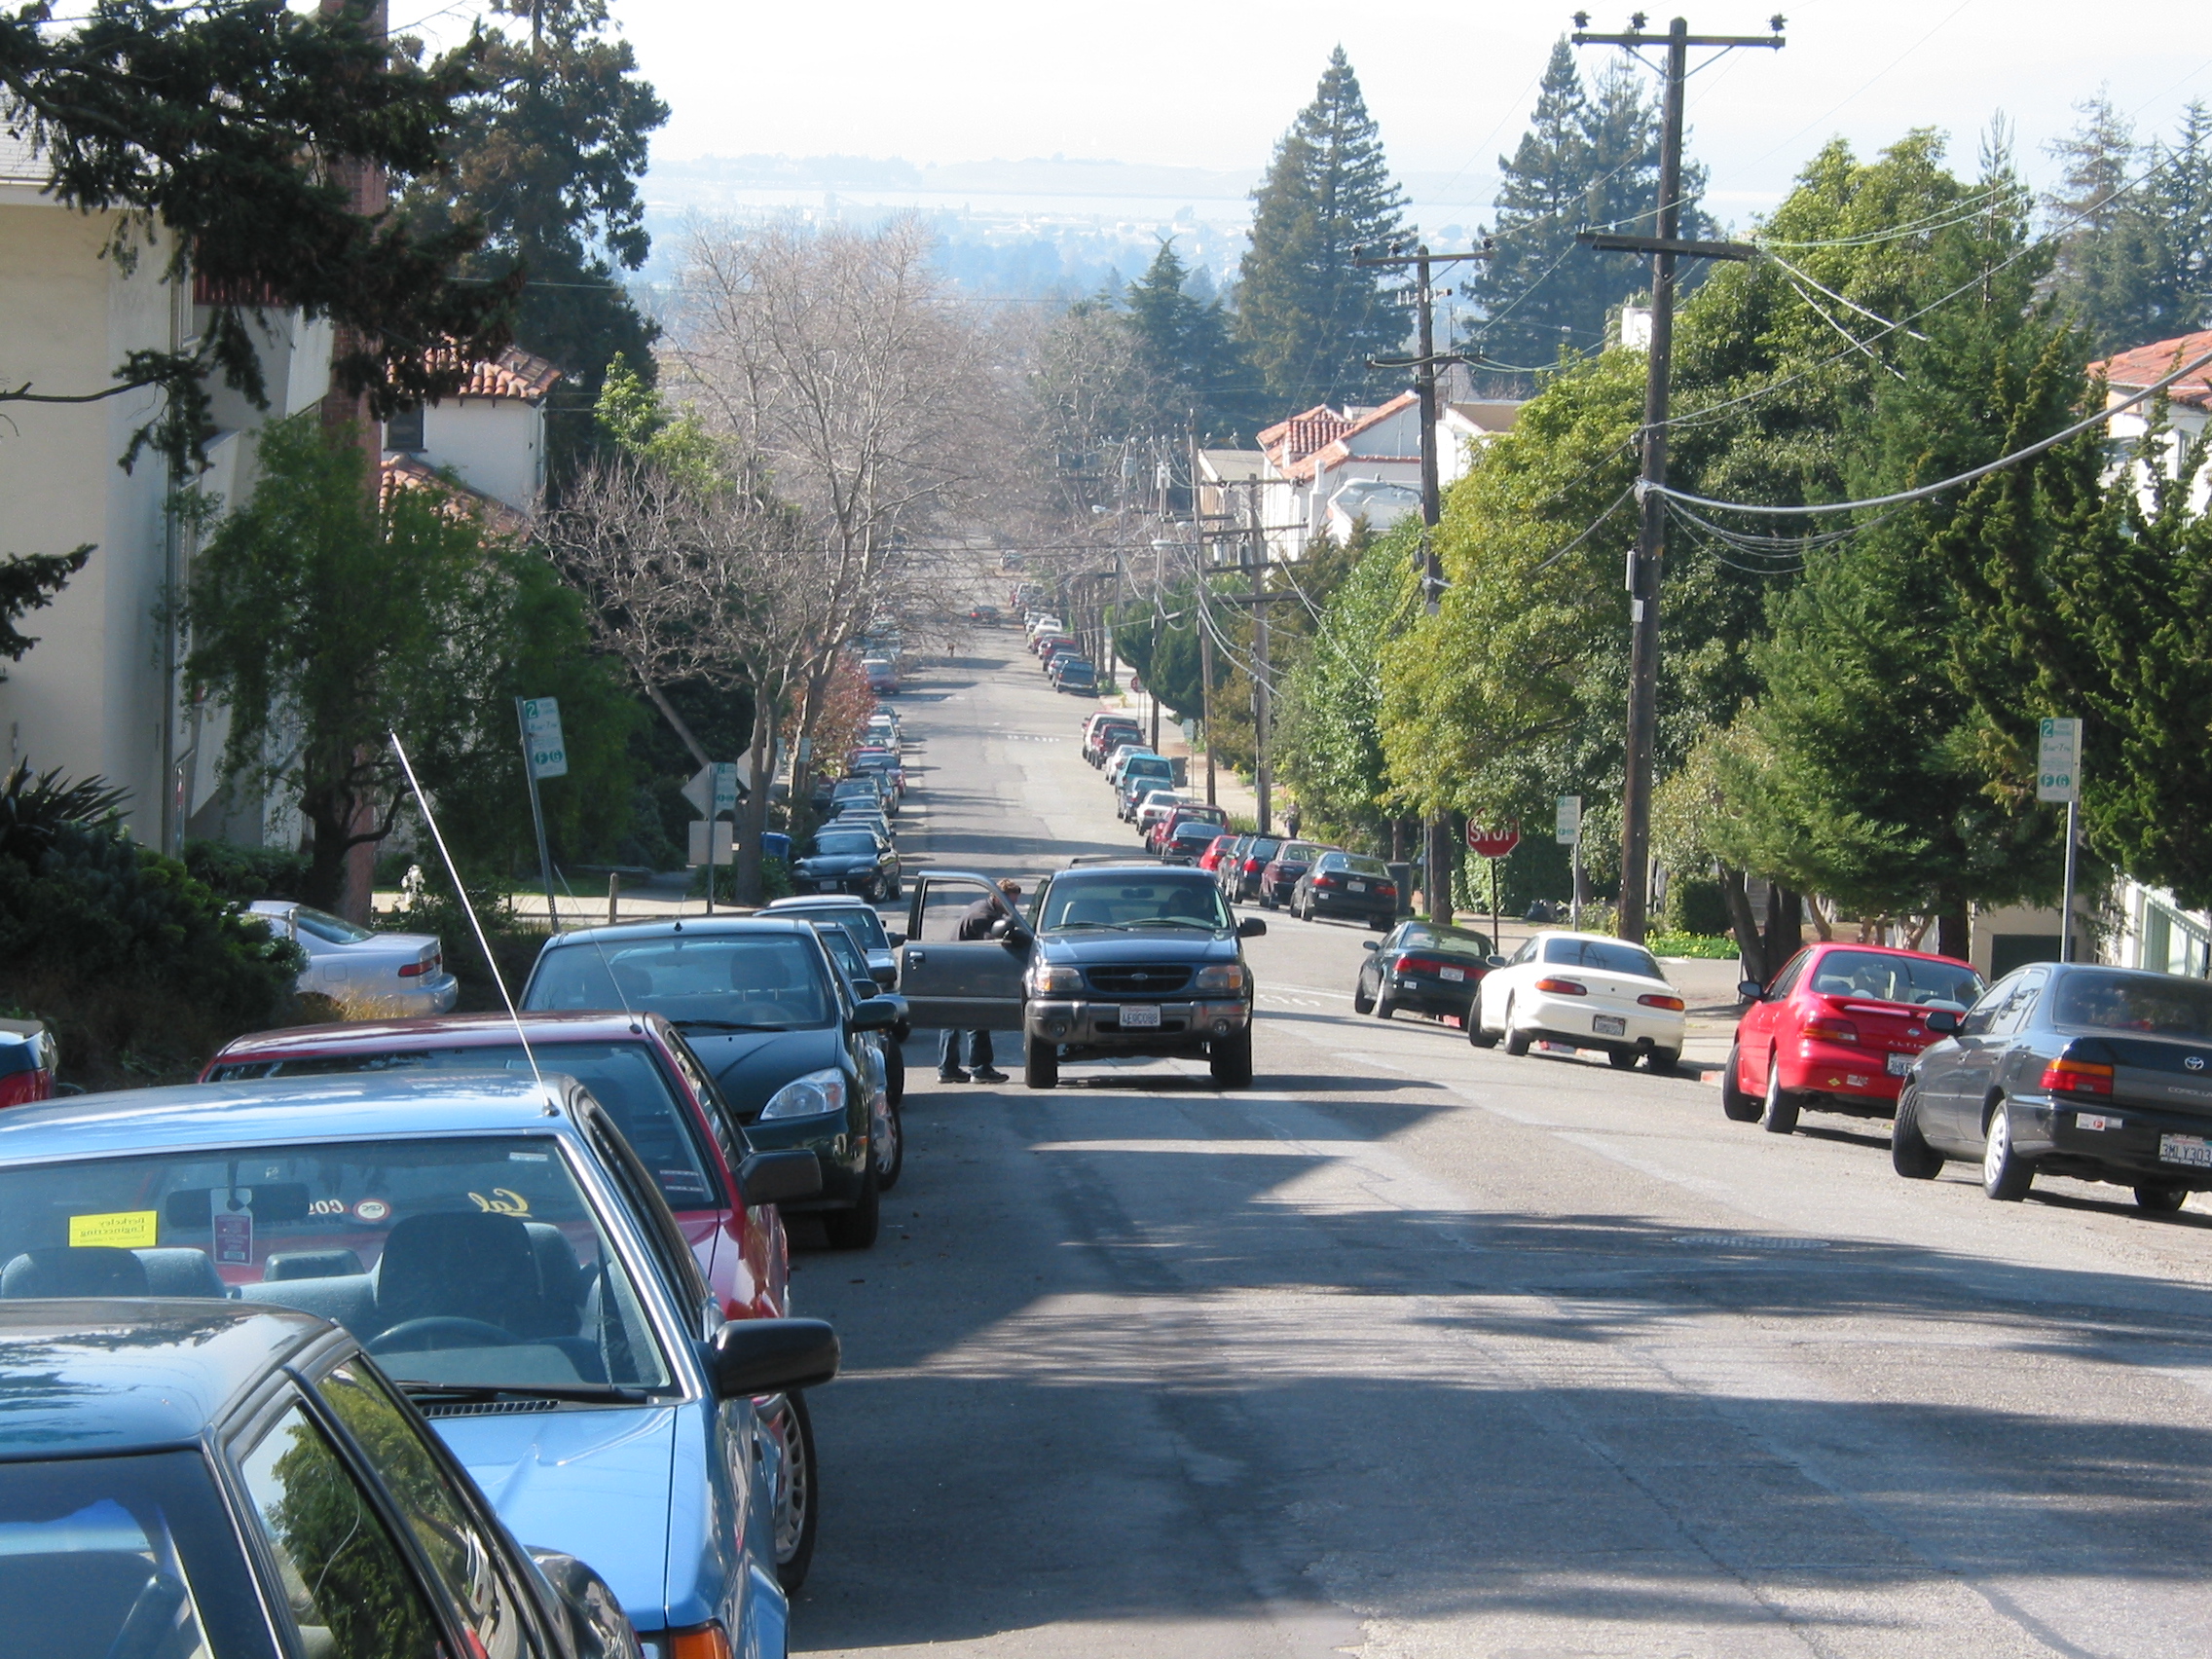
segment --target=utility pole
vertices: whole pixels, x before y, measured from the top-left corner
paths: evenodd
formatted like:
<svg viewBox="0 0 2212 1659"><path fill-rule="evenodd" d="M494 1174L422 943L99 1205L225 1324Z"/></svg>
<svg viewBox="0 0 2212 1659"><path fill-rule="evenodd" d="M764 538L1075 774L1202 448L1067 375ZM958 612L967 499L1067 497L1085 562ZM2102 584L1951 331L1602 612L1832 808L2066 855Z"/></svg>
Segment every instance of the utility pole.
<svg viewBox="0 0 2212 1659"><path fill-rule="evenodd" d="M1256 491L1252 498L1252 574L1254 613L1254 697L1255 778L1257 800L1257 832L1268 835L1272 829L1272 787L1269 597L1267 589L1269 563L1266 546L1260 531Z"/></svg>
<svg viewBox="0 0 2212 1659"><path fill-rule="evenodd" d="M1588 14L1577 12L1574 45L1616 45L1636 55L1641 47L1665 45L1663 125L1656 237L1640 237L1585 231L1577 239L1602 251L1644 253L1653 257L1652 308L1640 496L1641 521L1625 582L1631 596L1632 639L1622 809L1622 883L1618 915L1619 937L1639 943L1645 938L1650 868L1649 834L1660 641L1659 599L1665 544L1665 498L1652 487L1666 483L1675 276L1677 257L1749 259L1757 253L1747 244L1687 240L1679 238L1684 87L1689 48L1783 47L1782 16L1773 17L1770 36L1692 36L1685 19L1677 17L1664 35L1644 31L1644 15L1637 12L1627 34L1587 33Z"/></svg>
<svg viewBox="0 0 2212 1659"><path fill-rule="evenodd" d="M1204 567L1204 549L1201 541L1195 591L1199 623L1199 645L1201 661L1201 707L1200 727L1205 753L1206 801L1208 805L1218 804L1212 719L1214 664L1213 624L1207 603L1211 596L1207 572Z"/></svg>
<svg viewBox="0 0 2212 1659"><path fill-rule="evenodd" d="M1359 267L1412 268L1416 274L1415 300L1418 312L1418 354L1413 358L1371 359L1376 368L1414 368L1420 439L1420 493L1422 523L1422 592L1424 612L1437 615L1444 586L1435 533L1441 514L1439 474L1437 371L1440 362L1467 360L1456 353L1438 355L1434 348L1432 265L1487 257L1490 248L1435 255L1422 243L1409 254L1402 251L1354 258ZM1453 913L1451 891L1453 849L1449 814L1438 813L1428 820L1423 882L1431 921L1449 924Z"/></svg>

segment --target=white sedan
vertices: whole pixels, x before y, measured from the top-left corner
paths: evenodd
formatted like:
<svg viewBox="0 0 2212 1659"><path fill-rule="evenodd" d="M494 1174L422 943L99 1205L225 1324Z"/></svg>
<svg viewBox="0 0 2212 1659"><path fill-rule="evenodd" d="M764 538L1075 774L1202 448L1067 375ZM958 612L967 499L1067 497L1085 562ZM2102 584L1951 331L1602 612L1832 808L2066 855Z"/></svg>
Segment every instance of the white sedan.
<svg viewBox="0 0 2212 1659"><path fill-rule="evenodd" d="M264 900L252 903L250 912L269 921L273 930L302 945L309 962L296 982L298 991L325 996L362 1016L433 1015L451 1011L459 996L458 980L443 965L441 940L431 935L371 932L342 918L291 901Z"/></svg>
<svg viewBox="0 0 2212 1659"><path fill-rule="evenodd" d="M1628 1069L1641 1056L1653 1071L1668 1072L1679 1058L1685 1026L1684 1001L1666 980L1656 961L1642 947L1608 936L1558 932L1536 935L1503 965L1493 969L1480 982L1468 1038L1476 1047L1494 1047L1502 1038L1507 1053L1525 1054L1535 1041L1604 1051L1613 1067Z"/></svg>

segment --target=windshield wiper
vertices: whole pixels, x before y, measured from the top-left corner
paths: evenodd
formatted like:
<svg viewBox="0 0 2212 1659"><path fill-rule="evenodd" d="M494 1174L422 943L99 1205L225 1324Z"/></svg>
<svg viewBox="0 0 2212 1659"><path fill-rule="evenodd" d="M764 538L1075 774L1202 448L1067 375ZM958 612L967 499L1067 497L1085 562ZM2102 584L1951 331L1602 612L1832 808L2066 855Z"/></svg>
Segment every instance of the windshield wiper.
<svg viewBox="0 0 2212 1659"><path fill-rule="evenodd" d="M1194 928L1211 932L1222 931L1224 924L1180 917L1161 917L1149 919L1141 923L1128 924L1132 927L1152 927L1164 926Z"/></svg>
<svg viewBox="0 0 2212 1659"><path fill-rule="evenodd" d="M1114 931L1128 931L1129 924L1113 923L1088 920L1079 921L1063 921L1050 930L1054 932L1065 931L1081 928L1093 928Z"/></svg>
<svg viewBox="0 0 2212 1659"><path fill-rule="evenodd" d="M461 1402L478 1402L508 1398L541 1398L563 1401L638 1404L650 1402L662 1391L604 1383L493 1385L438 1382L400 1379L397 1384L411 1399Z"/></svg>
<svg viewBox="0 0 2212 1659"><path fill-rule="evenodd" d="M702 1030L734 1032L756 1031L776 1031L790 1029L788 1025L752 1023L714 1019L680 1019L671 1021L679 1030Z"/></svg>

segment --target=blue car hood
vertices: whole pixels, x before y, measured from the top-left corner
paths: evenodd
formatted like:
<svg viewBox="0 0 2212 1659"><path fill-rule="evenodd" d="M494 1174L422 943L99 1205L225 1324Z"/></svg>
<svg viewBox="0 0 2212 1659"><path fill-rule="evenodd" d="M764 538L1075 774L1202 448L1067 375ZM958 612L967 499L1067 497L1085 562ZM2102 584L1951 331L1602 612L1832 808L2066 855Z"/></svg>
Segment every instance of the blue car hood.
<svg viewBox="0 0 2212 1659"><path fill-rule="evenodd" d="M710 1030L685 1031L685 1038L740 1118L749 1123L776 1090L799 1076L842 1064L843 1046L839 1027L831 1025L817 1028L772 1032L717 1033Z"/></svg>
<svg viewBox="0 0 2212 1659"><path fill-rule="evenodd" d="M436 1418L431 1424L467 1469L520 1543L571 1554L600 1571L639 1630L666 1627L667 1561L677 1413L669 1408L590 1408L510 1416Z"/></svg>

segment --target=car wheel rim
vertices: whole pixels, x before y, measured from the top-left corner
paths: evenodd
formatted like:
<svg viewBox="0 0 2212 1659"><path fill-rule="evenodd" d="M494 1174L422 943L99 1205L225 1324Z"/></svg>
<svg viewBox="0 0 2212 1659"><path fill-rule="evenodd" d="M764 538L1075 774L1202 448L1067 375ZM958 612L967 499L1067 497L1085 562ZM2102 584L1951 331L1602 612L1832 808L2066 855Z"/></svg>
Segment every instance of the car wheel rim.
<svg viewBox="0 0 2212 1659"><path fill-rule="evenodd" d="M899 1161L899 1145L901 1129L898 1113L889 1107L887 1096L884 1108L877 1116L874 1132L878 1174L888 1174Z"/></svg>
<svg viewBox="0 0 2212 1659"><path fill-rule="evenodd" d="M2009 1153L2009 1123L2005 1109L2001 1106L1992 1114L1985 1141L1984 1167L1985 1182L1994 1184L2001 1178Z"/></svg>
<svg viewBox="0 0 2212 1659"><path fill-rule="evenodd" d="M1769 1070L1763 1101L1765 1111L1770 1116L1777 1114L1781 1106L1781 1091L1776 1057L1770 1056Z"/></svg>
<svg viewBox="0 0 2212 1659"><path fill-rule="evenodd" d="M796 1414L787 1397L779 1396L768 1425L782 1453L782 1476L774 1506L776 1559L780 1566L794 1558L803 1538L810 1498L811 1472L806 1463L804 1441Z"/></svg>

